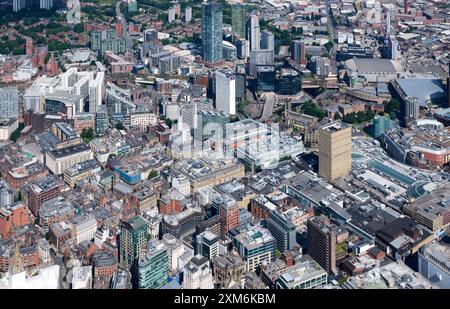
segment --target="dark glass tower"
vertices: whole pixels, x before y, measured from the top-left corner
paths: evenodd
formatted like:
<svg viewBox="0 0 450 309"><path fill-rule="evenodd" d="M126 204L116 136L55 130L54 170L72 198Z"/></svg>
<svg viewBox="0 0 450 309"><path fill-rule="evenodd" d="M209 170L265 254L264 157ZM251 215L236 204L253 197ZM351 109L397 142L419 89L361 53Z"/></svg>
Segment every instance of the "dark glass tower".
<svg viewBox="0 0 450 309"><path fill-rule="evenodd" d="M222 45L223 37L222 39L223 23L223 9L222 4L218 3L202 3L202 50L203 60L207 62L214 63L223 60L223 54Z"/></svg>

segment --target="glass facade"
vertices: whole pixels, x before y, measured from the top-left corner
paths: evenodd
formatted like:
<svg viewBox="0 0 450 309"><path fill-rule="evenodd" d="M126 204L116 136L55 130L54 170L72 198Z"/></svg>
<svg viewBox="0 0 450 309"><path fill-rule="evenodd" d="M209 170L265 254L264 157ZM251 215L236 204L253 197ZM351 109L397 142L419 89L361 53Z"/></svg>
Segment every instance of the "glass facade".
<svg viewBox="0 0 450 309"><path fill-rule="evenodd" d="M222 36L223 26L223 9L222 4L218 3L203 3L202 6L202 25L201 29L202 37L202 46L203 60L207 62L214 63L218 62L223 60Z"/></svg>

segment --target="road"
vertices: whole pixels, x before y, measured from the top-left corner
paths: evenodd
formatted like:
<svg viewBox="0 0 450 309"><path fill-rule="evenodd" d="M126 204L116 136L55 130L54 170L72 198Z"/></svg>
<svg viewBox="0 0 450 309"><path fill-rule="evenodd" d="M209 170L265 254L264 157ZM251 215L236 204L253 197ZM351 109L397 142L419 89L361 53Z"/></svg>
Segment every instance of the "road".
<svg viewBox="0 0 450 309"><path fill-rule="evenodd" d="M125 39L126 45L126 49L127 53L131 54L133 45L131 37L128 31L128 25L126 20L121 12L120 8L120 4L123 3L119 1L116 5L116 12L117 20L121 23L123 24L123 35Z"/></svg>

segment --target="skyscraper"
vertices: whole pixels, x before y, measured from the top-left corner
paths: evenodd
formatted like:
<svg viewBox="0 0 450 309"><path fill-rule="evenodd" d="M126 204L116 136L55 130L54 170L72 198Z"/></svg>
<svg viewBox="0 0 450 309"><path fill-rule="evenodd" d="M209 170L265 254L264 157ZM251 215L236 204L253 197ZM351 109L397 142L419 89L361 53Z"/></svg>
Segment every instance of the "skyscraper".
<svg viewBox="0 0 450 309"><path fill-rule="evenodd" d="M17 118L18 116L18 91L17 87L8 87L4 88L0 88L0 117L3 118Z"/></svg>
<svg viewBox="0 0 450 309"><path fill-rule="evenodd" d="M266 66L273 65L274 63L274 52L273 50L265 49L260 49L256 50L252 50L250 53L249 66L249 75L254 78L256 77L256 66Z"/></svg>
<svg viewBox="0 0 450 309"><path fill-rule="evenodd" d="M144 221L141 216L135 216L135 217L126 222L122 222L120 230L121 230L119 238L120 239L119 248L119 262L121 266L129 269L130 267L134 266L139 257L142 252L145 252L147 233L147 227Z"/></svg>
<svg viewBox="0 0 450 309"><path fill-rule="evenodd" d="M265 49L274 50L274 34L271 32L267 30L265 30L261 32L261 49Z"/></svg>
<svg viewBox="0 0 450 309"><path fill-rule="evenodd" d="M294 62L298 64L305 65L306 63L305 44L302 42L297 40L293 40L295 41L292 41L291 50L291 57Z"/></svg>
<svg viewBox="0 0 450 309"><path fill-rule="evenodd" d="M53 0L40 0L40 7L41 9L50 10L53 6Z"/></svg>
<svg viewBox="0 0 450 309"><path fill-rule="evenodd" d="M185 22L190 22L192 19L192 8L189 6L188 5L185 9Z"/></svg>
<svg viewBox="0 0 450 309"><path fill-rule="evenodd" d="M216 109L223 111L227 115L235 115L236 111L235 94L235 75L230 72L222 71L218 70L215 74L216 104Z"/></svg>
<svg viewBox="0 0 450 309"><path fill-rule="evenodd" d="M21 10L26 7L26 1L24 0L13 0L13 12L17 12Z"/></svg>
<svg viewBox="0 0 450 309"><path fill-rule="evenodd" d="M417 98L415 97L407 97L401 102L400 109L402 124L405 127L411 122L419 118L419 102Z"/></svg>
<svg viewBox="0 0 450 309"><path fill-rule="evenodd" d="M341 122L333 122L320 127L318 135L319 157L319 175L329 181L333 181L338 178L347 174L351 168L351 152L352 148L351 131L351 127Z"/></svg>
<svg viewBox="0 0 450 309"><path fill-rule="evenodd" d="M201 31L202 35L202 48L203 60L210 63L215 63L221 61L223 58L222 42L223 20L223 9L222 4L218 3L202 3L202 27Z"/></svg>
<svg viewBox="0 0 450 309"><path fill-rule="evenodd" d="M328 218L324 217L315 217L308 220L307 225L308 250L308 254L324 268L329 273L336 273L336 235L333 229L333 226Z"/></svg>
<svg viewBox="0 0 450 309"><path fill-rule="evenodd" d="M234 4L231 9L232 17L232 34L240 38L245 38L246 32L246 27L247 13L246 8L244 5L240 4Z"/></svg>
<svg viewBox="0 0 450 309"><path fill-rule="evenodd" d="M248 22L248 39L250 43L250 51L257 50L261 49L260 48L260 39L261 41L260 32L259 19L258 15L251 14L249 19Z"/></svg>
<svg viewBox="0 0 450 309"><path fill-rule="evenodd" d="M175 21L176 17L175 7L170 7L168 10L168 22L171 23Z"/></svg>

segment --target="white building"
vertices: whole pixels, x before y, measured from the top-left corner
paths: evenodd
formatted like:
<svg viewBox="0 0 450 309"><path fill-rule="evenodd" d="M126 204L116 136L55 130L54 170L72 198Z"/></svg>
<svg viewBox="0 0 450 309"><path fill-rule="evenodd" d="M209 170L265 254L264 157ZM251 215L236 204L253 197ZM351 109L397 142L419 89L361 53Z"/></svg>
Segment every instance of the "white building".
<svg viewBox="0 0 450 309"><path fill-rule="evenodd" d="M40 0L40 9L50 10L53 6L53 0Z"/></svg>
<svg viewBox="0 0 450 309"><path fill-rule="evenodd" d="M212 271L209 265L209 260L202 256L196 255L191 260L186 266L184 271L183 288L186 289L210 289L214 288L213 281Z"/></svg>
<svg viewBox="0 0 450 309"><path fill-rule="evenodd" d="M131 125L135 125L140 127L144 130L149 126L153 125L157 123L157 117L154 113L148 112L134 112L130 114L130 123Z"/></svg>
<svg viewBox="0 0 450 309"><path fill-rule="evenodd" d="M76 243L78 244L85 241L89 241L93 239L95 234L97 230L97 220L93 217L82 215L78 215L71 220L72 226L72 237L76 239Z"/></svg>
<svg viewBox="0 0 450 309"><path fill-rule="evenodd" d="M104 242L108 239L109 235L109 229L103 229L101 230L97 230L94 235L94 242L97 247L97 248L101 249Z"/></svg>
<svg viewBox="0 0 450 309"><path fill-rule="evenodd" d="M256 15L250 15L248 25L248 36L250 43L250 51L260 49L260 41L261 39L260 34L259 17Z"/></svg>
<svg viewBox="0 0 450 309"><path fill-rule="evenodd" d="M185 9L185 22L190 22L192 19L192 8L189 6L188 5Z"/></svg>
<svg viewBox="0 0 450 309"><path fill-rule="evenodd" d="M18 128L18 119L16 118L12 118L8 119L0 119L0 141L8 141L12 133Z"/></svg>
<svg viewBox="0 0 450 309"><path fill-rule="evenodd" d="M450 289L450 246L442 244L436 242L429 245L421 249L418 256L419 256L418 267L420 274L432 282L440 288L446 289Z"/></svg>
<svg viewBox="0 0 450 309"><path fill-rule="evenodd" d="M60 265L53 265L46 268L41 268L38 273L33 275L34 276L27 275L26 270L16 274L8 273L1 278L0 279L0 289L60 289Z"/></svg>
<svg viewBox="0 0 450 309"><path fill-rule="evenodd" d="M26 0L13 0L13 11L16 12L20 11L21 10L26 7Z"/></svg>
<svg viewBox="0 0 450 309"><path fill-rule="evenodd" d="M92 266L86 266L84 267L74 267L72 271L72 289L91 289L92 287Z"/></svg>
<svg viewBox="0 0 450 309"><path fill-rule="evenodd" d="M38 250L41 262L45 264L45 263L49 263L51 260L50 250L50 246L47 240L43 238L43 239L40 240L38 244Z"/></svg>
<svg viewBox="0 0 450 309"><path fill-rule="evenodd" d="M175 21L176 17L176 12L175 7L170 7L168 10L168 22L171 23Z"/></svg>
<svg viewBox="0 0 450 309"><path fill-rule="evenodd" d="M235 75L229 72L219 71L219 69L216 73L215 82L216 80L216 108L221 111L228 115L236 115L236 108L235 79Z"/></svg>
<svg viewBox="0 0 450 309"><path fill-rule="evenodd" d="M89 146L85 144L80 144L68 147L62 149L57 149L45 152L45 159L47 168L54 174L59 175L63 174L66 169L74 165L94 158L93 152Z"/></svg>
<svg viewBox="0 0 450 309"><path fill-rule="evenodd" d="M168 259L169 265L169 270L174 273L180 270L180 258L187 252L192 250L185 246L180 240L176 238L171 234L164 234L162 238L163 242L167 248Z"/></svg>

